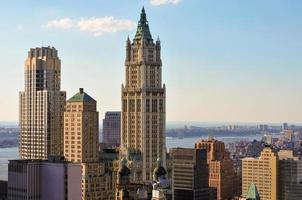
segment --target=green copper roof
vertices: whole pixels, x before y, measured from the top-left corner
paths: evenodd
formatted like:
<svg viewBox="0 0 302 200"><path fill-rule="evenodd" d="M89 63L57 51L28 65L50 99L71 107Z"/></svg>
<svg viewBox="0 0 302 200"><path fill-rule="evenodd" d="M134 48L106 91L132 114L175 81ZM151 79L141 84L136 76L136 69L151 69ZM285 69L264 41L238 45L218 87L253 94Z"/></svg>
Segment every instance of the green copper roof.
<svg viewBox="0 0 302 200"><path fill-rule="evenodd" d="M83 88L80 88L78 93L77 93L68 100L67 102L95 102L95 100L83 91Z"/></svg>
<svg viewBox="0 0 302 200"><path fill-rule="evenodd" d="M147 19L146 20L146 15L144 7L143 7L141 12L140 19L138 23L138 25L135 37L134 39L137 40L141 39L142 38L143 38L147 40L153 40L149 29L149 25Z"/></svg>
<svg viewBox="0 0 302 200"><path fill-rule="evenodd" d="M256 185L253 183L251 183L249 187L248 192L246 198L246 200L260 200L260 197L258 192L257 189Z"/></svg>

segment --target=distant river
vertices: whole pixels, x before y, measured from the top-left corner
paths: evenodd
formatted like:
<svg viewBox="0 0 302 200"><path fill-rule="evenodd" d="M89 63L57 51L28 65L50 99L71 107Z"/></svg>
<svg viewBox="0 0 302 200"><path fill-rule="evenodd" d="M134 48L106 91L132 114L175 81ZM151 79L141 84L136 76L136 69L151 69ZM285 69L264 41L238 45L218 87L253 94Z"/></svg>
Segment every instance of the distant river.
<svg viewBox="0 0 302 200"><path fill-rule="evenodd" d="M18 147L15 147L11 148L0 148L0 180L7 180L7 168L8 160L18 159ZM169 150L169 148L178 147L192 148L194 147L194 143L200 139L207 139L207 137L191 137L179 139L180 138L173 138L167 137L166 141L166 145ZM214 138L222 141L226 143L226 144L232 142L244 140L247 141L251 141L255 139L260 140L262 136L260 135L254 135L256 136L240 137L242 136L226 137L216 137Z"/></svg>
<svg viewBox="0 0 302 200"><path fill-rule="evenodd" d="M0 148L0 180L7 180L7 168L8 160L18 159L18 147L14 147L10 148Z"/></svg>

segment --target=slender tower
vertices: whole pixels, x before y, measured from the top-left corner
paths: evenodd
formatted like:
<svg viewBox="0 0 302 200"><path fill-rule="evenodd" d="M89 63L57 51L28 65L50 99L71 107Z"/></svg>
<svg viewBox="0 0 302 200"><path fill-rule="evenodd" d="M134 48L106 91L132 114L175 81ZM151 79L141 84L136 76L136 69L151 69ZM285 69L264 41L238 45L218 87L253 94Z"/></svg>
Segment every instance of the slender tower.
<svg viewBox="0 0 302 200"><path fill-rule="evenodd" d="M50 155L63 155L63 112L67 93L60 91L61 67L61 62L57 54L57 50L53 47L31 48L25 63L25 87L23 92L20 92L20 99L19 124L20 128L19 139L19 155L21 159L46 159Z"/></svg>
<svg viewBox="0 0 302 200"><path fill-rule="evenodd" d="M150 31L144 7L141 12L140 18L135 36L132 42L128 38L126 44L125 75L125 85L122 85L122 121L121 150L122 156L127 156L128 160L140 160L141 166L141 170L140 174L134 175L135 179L139 181L145 181L152 180L152 174L153 170L156 166L156 160L160 157L165 167L166 161L165 128L165 85L162 84L162 76L161 47L159 39L154 43Z"/></svg>

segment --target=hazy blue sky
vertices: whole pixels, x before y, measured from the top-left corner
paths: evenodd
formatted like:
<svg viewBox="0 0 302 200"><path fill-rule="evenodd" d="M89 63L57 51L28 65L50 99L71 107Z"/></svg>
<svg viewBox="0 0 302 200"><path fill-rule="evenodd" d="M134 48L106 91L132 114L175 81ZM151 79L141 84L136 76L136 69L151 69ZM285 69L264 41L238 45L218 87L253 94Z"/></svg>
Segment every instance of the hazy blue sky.
<svg viewBox="0 0 302 200"><path fill-rule="evenodd" d="M0 36L0 91L0 121L18 121L18 92L23 89L24 74L23 64L29 48L50 45L58 49L62 64L62 89L67 91L68 98L76 93L79 87L84 87L86 91L98 101L98 109L102 118L105 110L120 110L120 89L124 79L125 42L128 34L133 39L142 4L145 6L153 38L160 37L162 44L163 78L167 88L167 121L203 121L278 122L286 121L293 122L302 122L302 11L302 1L298 0L285 1L281 0L216 0L103 0L70 1L56 0L42 1L28 0L24 1L14 0L1 1L0 23L1 27Z"/></svg>

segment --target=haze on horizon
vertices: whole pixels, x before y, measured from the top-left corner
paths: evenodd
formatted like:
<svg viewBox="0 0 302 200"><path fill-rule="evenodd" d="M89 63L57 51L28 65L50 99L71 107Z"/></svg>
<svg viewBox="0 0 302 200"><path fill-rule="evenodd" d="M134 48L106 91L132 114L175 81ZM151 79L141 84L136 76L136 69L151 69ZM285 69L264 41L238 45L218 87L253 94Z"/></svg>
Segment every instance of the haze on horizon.
<svg viewBox="0 0 302 200"><path fill-rule="evenodd" d="M160 38L162 46L163 80L167 89L167 121L234 122L301 122L302 80L299 76L302 72L302 62L301 58L302 46L301 38L302 32L302 2L298 0L288 1L275 0L261 1L224 1L216 2L209 0L129 0L120 2L91 0L87 3L83 1L38 1L30 0L22 2L14 0L1 3L0 22L3 31L0 32L0 55L1 61L0 72L0 121L18 121L19 98L18 94L24 87L24 64L29 48L50 45L58 49L62 65L62 90L66 90L68 98L78 91L78 87L83 87L87 93L98 101L98 110L102 119L105 111L120 110L121 86L124 81L124 72L125 42L128 35L132 39L134 35L141 8L144 4L153 39Z"/></svg>

